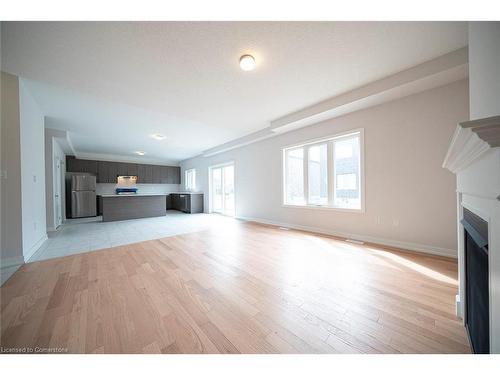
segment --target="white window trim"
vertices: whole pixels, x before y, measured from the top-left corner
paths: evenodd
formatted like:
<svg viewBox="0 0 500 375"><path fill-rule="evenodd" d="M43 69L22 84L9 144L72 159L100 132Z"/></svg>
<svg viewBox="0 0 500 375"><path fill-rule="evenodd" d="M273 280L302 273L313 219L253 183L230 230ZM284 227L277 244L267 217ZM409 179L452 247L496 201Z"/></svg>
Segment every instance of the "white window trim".
<svg viewBox="0 0 500 375"><path fill-rule="evenodd" d="M281 166L282 170L281 179L281 206L285 208L293 208L347 212L354 213L365 213L365 159L364 128L359 128L324 137L314 139L281 147ZM361 202L361 208L343 208L333 206L333 173L328 173L328 178L329 200L328 205L315 205L309 204L301 205L297 205L286 203L286 193L285 189L286 173L286 151L295 148L304 147L304 196L307 203L308 195L308 157L305 156L308 151L308 146L324 142L328 142L328 160L333 160L333 148L329 141L335 140L353 135L359 133L360 141L360 186L361 192L360 196Z"/></svg>
<svg viewBox="0 0 500 375"><path fill-rule="evenodd" d="M185 170L184 181L185 179L184 184L185 190L188 191L192 192L196 191L196 169L194 168L190 168ZM188 172L190 172L193 171L194 173L194 187L190 188L189 189L187 185L188 183Z"/></svg>

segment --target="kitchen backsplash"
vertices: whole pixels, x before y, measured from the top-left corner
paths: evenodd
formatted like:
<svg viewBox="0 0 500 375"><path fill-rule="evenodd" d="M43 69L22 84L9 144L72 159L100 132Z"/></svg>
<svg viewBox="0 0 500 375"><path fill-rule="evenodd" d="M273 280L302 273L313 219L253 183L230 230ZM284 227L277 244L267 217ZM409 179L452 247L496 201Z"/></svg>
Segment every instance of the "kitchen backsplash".
<svg viewBox="0 0 500 375"><path fill-rule="evenodd" d="M138 189L138 193L166 193L179 192L181 189L181 185L177 184L135 184ZM115 189L117 185L112 183L96 183L96 195L107 194L115 194Z"/></svg>

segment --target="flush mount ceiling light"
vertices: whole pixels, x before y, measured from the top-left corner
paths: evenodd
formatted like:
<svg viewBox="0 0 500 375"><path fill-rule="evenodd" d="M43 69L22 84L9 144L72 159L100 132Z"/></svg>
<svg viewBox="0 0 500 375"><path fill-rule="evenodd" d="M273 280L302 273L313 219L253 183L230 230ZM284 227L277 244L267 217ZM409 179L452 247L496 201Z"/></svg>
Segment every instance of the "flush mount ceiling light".
<svg viewBox="0 0 500 375"><path fill-rule="evenodd" d="M142 156L146 154L145 153L144 151L135 151L135 154Z"/></svg>
<svg viewBox="0 0 500 375"><path fill-rule="evenodd" d="M240 68L245 71L250 71L254 69L255 69L256 64L255 60L253 56L247 54L240 57L240 62L239 60Z"/></svg>
<svg viewBox="0 0 500 375"><path fill-rule="evenodd" d="M155 139L160 141L166 139L166 136L161 134L152 134L151 137Z"/></svg>

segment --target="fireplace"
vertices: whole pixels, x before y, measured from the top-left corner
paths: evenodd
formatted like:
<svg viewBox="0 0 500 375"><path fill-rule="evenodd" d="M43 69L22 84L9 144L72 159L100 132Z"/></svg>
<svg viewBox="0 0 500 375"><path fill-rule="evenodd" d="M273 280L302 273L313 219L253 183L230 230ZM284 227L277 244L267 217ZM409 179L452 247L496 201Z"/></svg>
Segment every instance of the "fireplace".
<svg viewBox="0 0 500 375"><path fill-rule="evenodd" d="M462 224L464 228L465 281L465 324L473 352L483 354L490 353L490 341L489 334L490 330L489 321L489 277L488 254L488 223L464 207Z"/></svg>
<svg viewBox="0 0 500 375"><path fill-rule="evenodd" d="M500 232L496 229L500 227L500 116L475 119L458 124L442 166L456 175L457 180L458 244L457 248L459 279L459 292L456 299L457 316L464 319L473 351L477 353L500 353L500 290Z"/></svg>

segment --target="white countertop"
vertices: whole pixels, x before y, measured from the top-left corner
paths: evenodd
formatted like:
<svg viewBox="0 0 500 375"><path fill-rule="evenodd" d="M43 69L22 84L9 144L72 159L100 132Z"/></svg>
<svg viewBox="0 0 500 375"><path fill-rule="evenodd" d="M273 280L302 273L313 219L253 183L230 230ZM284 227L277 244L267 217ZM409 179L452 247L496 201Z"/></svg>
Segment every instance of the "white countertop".
<svg viewBox="0 0 500 375"><path fill-rule="evenodd" d="M136 193L134 194L98 194L98 196L100 196L104 198L111 197L135 197L154 196L165 196L169 194L170 193Z"/></svg>

